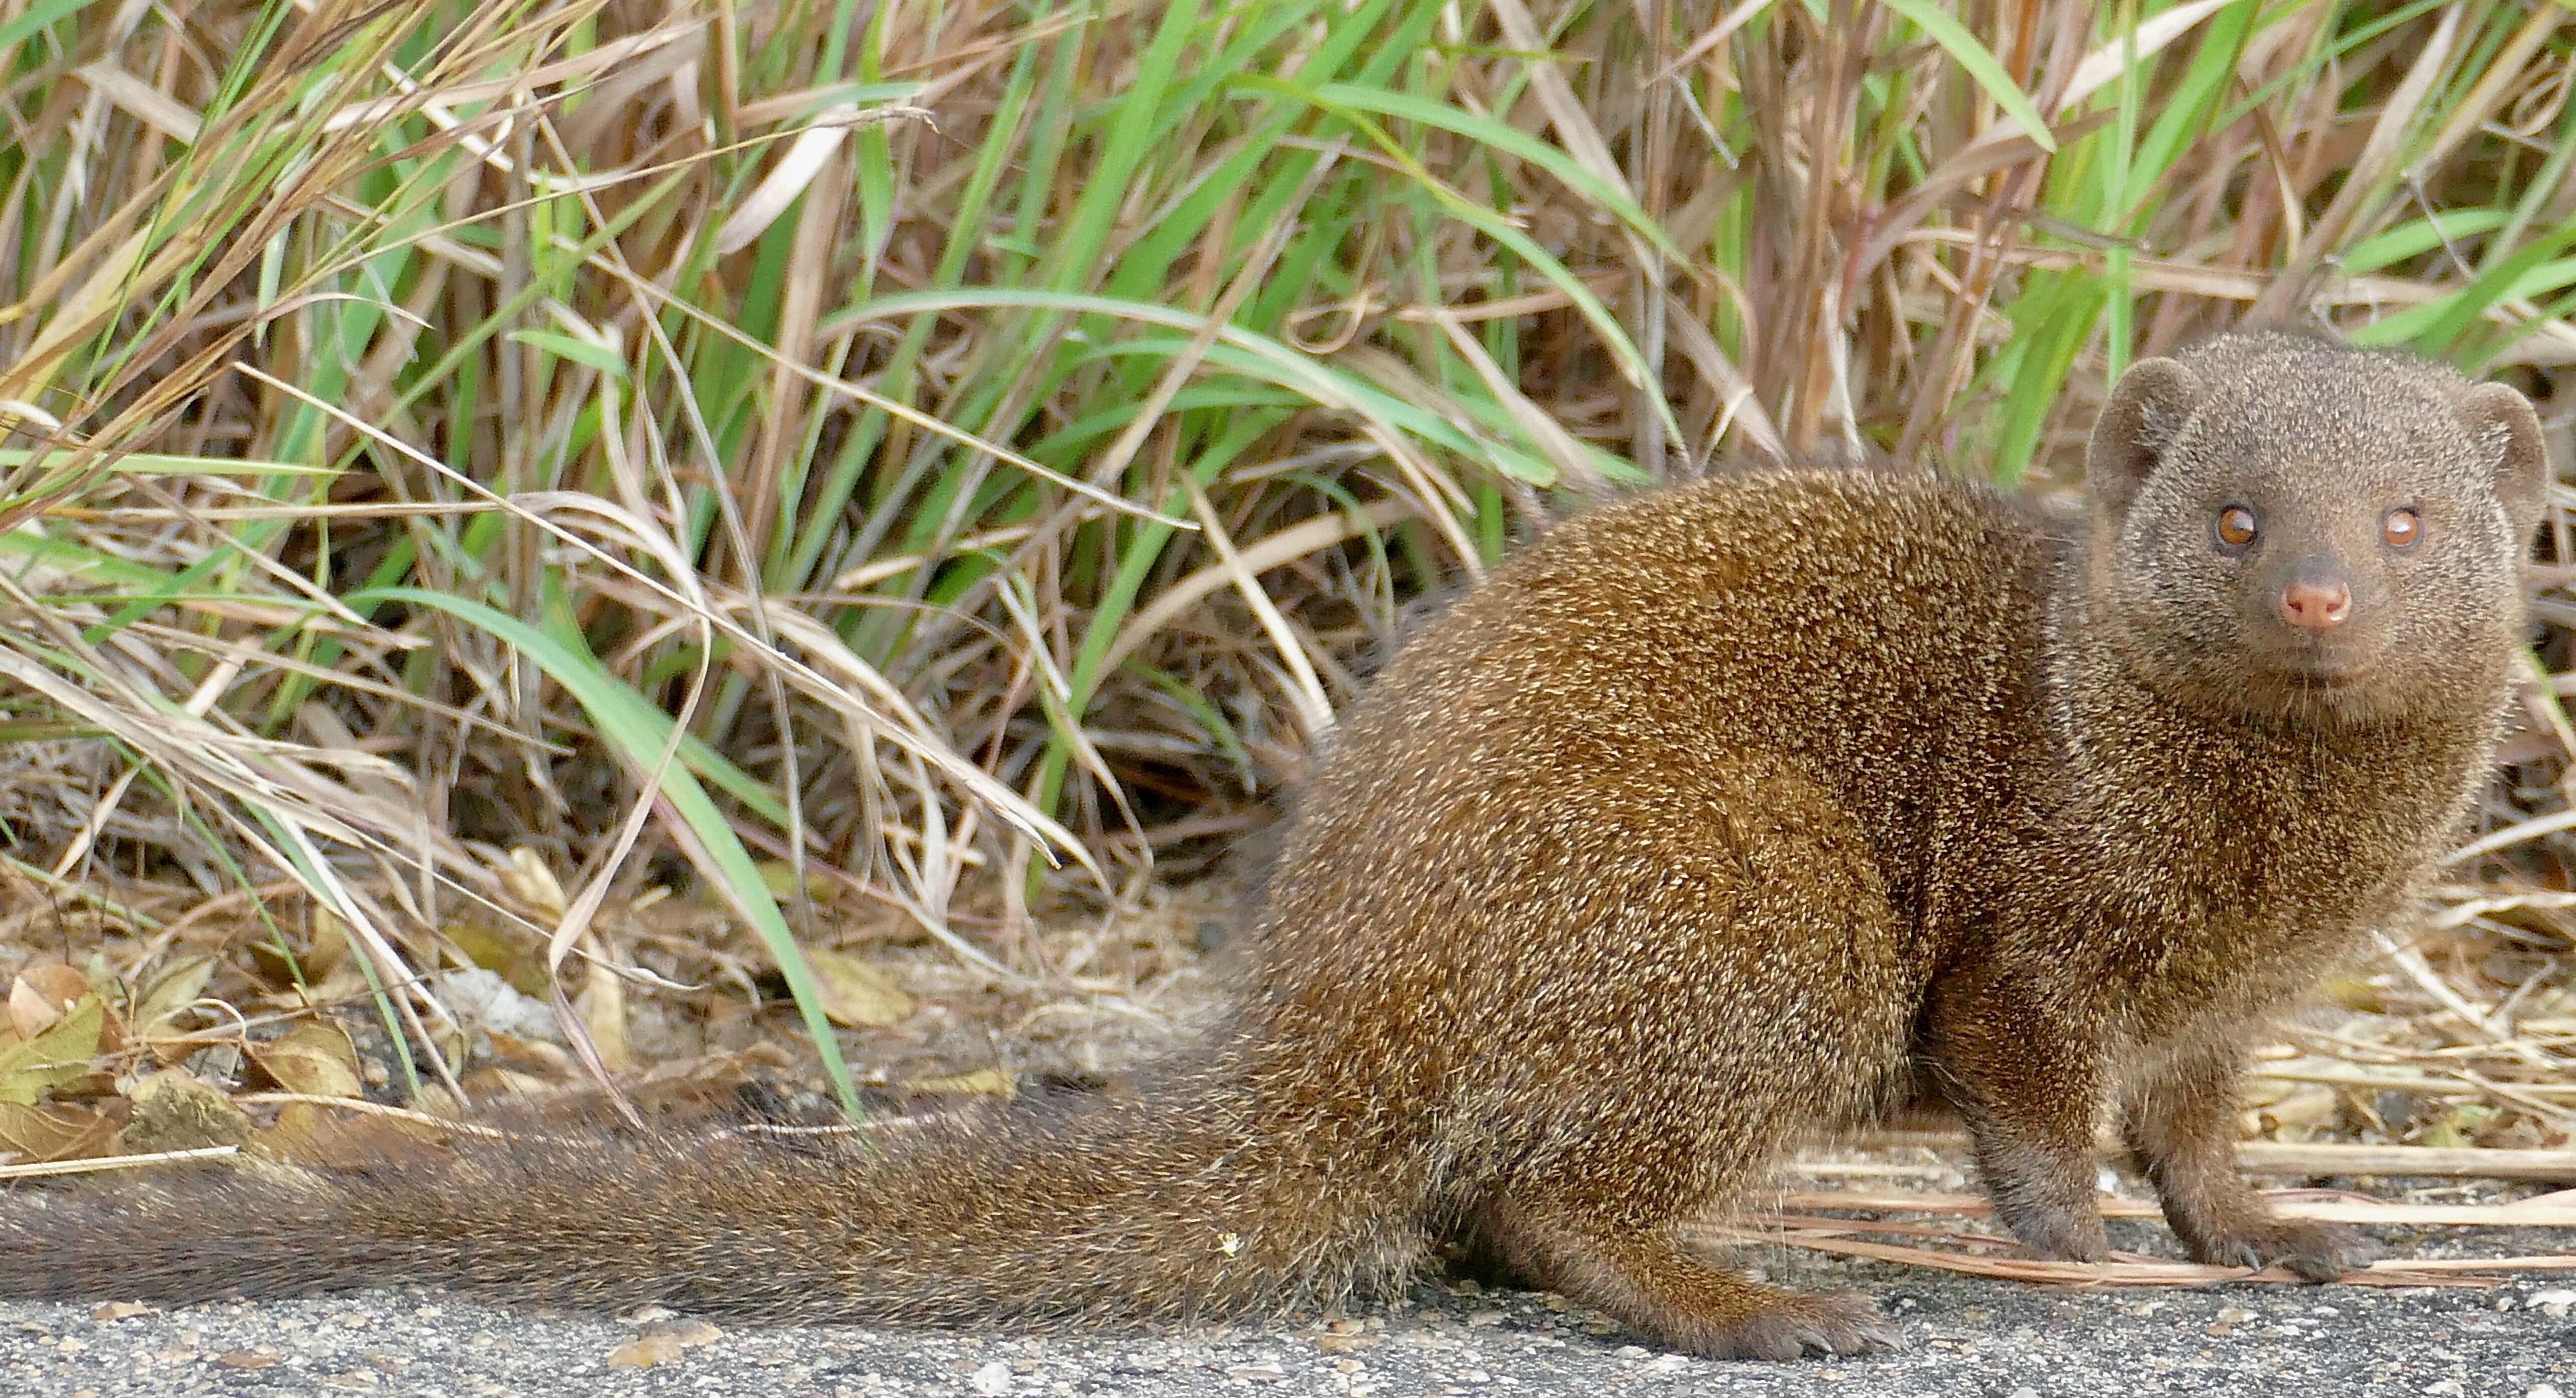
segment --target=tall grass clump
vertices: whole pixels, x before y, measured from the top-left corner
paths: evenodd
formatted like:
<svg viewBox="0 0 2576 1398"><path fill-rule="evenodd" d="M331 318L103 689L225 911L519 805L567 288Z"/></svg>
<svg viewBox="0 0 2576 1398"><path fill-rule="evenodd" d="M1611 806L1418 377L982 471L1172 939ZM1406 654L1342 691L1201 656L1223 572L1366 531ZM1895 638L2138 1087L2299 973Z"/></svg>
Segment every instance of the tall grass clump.
<svg viewBox="0 0 2576 1398"><path fill-rule="evenodd" d="M27 771L11 810L20 885L93 890L104 869L185 877L207 895L302 899L346 928L399 1037L426 1043L421 971L462 908L544 943L548 965L595 957L598 908L684 870L760 936L832 1060L797 908L818 877L865 892L999 976L1054 973L1012 932L1033 898L1119 898L1257 821L1410 598L1475 578L1516 537L1584 499L1749 457L1918 458L2043 488L2071 480L2089 413L2124 360L2245 316L2317 320L2521 380L2564 424L2576 309L2576 13L2562 4L2000 0L1590 6L1511 0L1162 0L1158 3L238 3L179 6L14 0L0 7L10 145L0 151L1 679Z"/></svg>

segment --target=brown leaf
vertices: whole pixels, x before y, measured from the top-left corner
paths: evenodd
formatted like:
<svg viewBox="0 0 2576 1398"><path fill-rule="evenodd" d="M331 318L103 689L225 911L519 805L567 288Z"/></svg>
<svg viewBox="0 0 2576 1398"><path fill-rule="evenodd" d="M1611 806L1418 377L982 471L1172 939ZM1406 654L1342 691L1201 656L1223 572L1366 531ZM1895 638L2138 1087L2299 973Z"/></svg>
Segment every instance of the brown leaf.
<svg viewBox="0 0 2576 1398"><path fill-rule="evenodd" d="M347 934L343 924L329 909L315 907L308 916L307 933L301 949L273 936L248 941L246 948L263 982L279 986L315 985L347 966L349 959Z"/></svg>
<svg viewBox="0 0 2576 1398"><path fill-rule="evenodd" d="M317 907L312 910L307 948L300 961L308 977L326 977L349 961L349 942L345 924L327 908Z"/></svg>
<svg viewBox="0 0 2576 1398"><path fill-rule="evenodd" d="M594 964L574 1002L603 1067L611 1073L623 1073L634 1065L628 1037L628 1019L624 982L604 968Z"/></svg>
<svg viewBox="0 0 2576 1398"><path fill-rule="evenodd" d="M77 1082L89 1075L91 1060L96 1056L105 1016L104 1003L95 993L82 998L50 1028L0 1052L0 1101L32 1106L40 1093Z"/></svg>
<svg viewBox="0 0 2576 1398"><path fill-rule="evenodd" d="M855 957L826 949L814 948L804 952L822 987L825 1013L832 1021L846 1027L877 1028L891 1026L911 1014L916 1005L913 997L868 963Z"/></svg>
<svg viewBox="0 0 2576 1398"><path fill-rule="evenodd" d="M8 998L10 1025L20 1039L32 1038L60 1019L60 1011L46 1003L43 997L22 977L13 983Z"/></svg>
<svg viewBox="0 0 2576 1398"><path fill-rule="evenodd" d="M652 1334L615 1348L607 1357L606 1366L613 1369L650 1367L679 1359L683 1346L677 1338L668 1334Z"/></svg>
<svg viewBox="0 0 2576 1398"><path fill-rule="evenodd" d="M66 1012L93 989L87 979L74 969L58 961L41 961L27 965L13 983L8 998L11 1023L21 1038L33 1039L61 1020Z"/></svg>
<svg viewBox="0 0 2576 1398"><path fill-rule="evenodd" d="M1008 1074L999 1068L987 1068L965 1074L909 1081L902 1085L905 1090L912 1093L1007 1096L1013 1093L1013 1083Z"/></svg>
<svg viewBox="0 0 2576 1398"><path fill-rule="evenodd" d="M550 1089L561 1085L564 1079L560 1077L544 1077L493 1065L464 1075L460 1083L470 1097L476 1099L522 1097L541 1095Z"/></svg>
<svg viewBox="0 0 2576 1398"><path fill-rule="evenodd" d="M110 1301L99 1304L92 1312L93 1318L106 1323L154 1313L156 1308L136 1302L120 1301Z"/></svg>
<svg viewBox="0 0 2576 1398"><path fill-rule="evenodd" d="M304 1164L328 1164L331 1153L329 1147L338 1135L337 1123L329 1110L313 1104L290 1103L280 1106L274 1124L257 1132L253 1146L259 1153L272 1159Z"/></svg>
<svg viewBox="0 0 2576 1398"><path fill-rule="evenodd" d="M47 1162L98 1154L116 1132L115 1122L98 1112L66 1107L41 1108L0 1101L0 1152L6 1152L14 1163Z"/></svg>
<svg viewBox="0 0 2576 1398"><path fill-rule="evenodd" d="M410 1117L369 1114L351 1117L340 1109L309 1103L283 1104L273 1125L255 1135L250 1148L266 1158L310 1166L345 1169L362 1168L391 1152L417 1157L424 1145L434 1146L444 1138L437 1127Z"/></svg>
<svg viewBox="0 0 2576 1398"><path fill-rule="evenodd" d="M167 967L137 993L131 1018L139 1037L146 1040L173 1036L184 1031L177 1018L202 995L218 962L212 955L184 958Z"/></svg>
<svg viewBox="0 0 2576 1398"><path fill-rule="evenodd" d="M115 1003L108 1003L103 1006L98 1046L94 1056L104 1058L125 1054L134 1045L125 1017Z"/></svg>
<svg viewBox="0 0 2576 1398"><path fill-rule="evenodd" d="M313 1096L355 1098L362 1095L362 1080L355 1050L345 1030L329 1020L304 1020L294 1024L278 1039L245 1045L252 1060L284 1090Z"/></svg>
<svg viewBox="0 0 2576 1398"><path fill-rule="evenodd" d="M544 999L547 994L547 974L542 958L530 954L525 940L484 923L460 920L445 924L440 932L475 965L501 975L512 987L533 998Z"/></svg>
<svg viewBox="0 0 2576 1398"><path fill-rule="evenodd" d="M231 1351L216 1356L214 1363L236 1369L261 1369L275 1365L281 1361L281 1355L276 1352L262 1349Z"/></svg>
<svg viewBox="0 0 2576 1398"><path fill-rule="evenodd" d="M545 862L542 854L529 846L517 846L508 851L508 865L499 871L500 882L512 895L540 911L554 917L562 917L568 906L568 900L561 885Z"/></svg>
<svg viewBox="0 0 2576 1398"><path fill-rule="evenodd" d="M702 1319L691 1318L673 1320L657 1328L653 1333L666 1335L685 1348L710 1344L721 1338L723 1333L716 1325Z"/></svg>

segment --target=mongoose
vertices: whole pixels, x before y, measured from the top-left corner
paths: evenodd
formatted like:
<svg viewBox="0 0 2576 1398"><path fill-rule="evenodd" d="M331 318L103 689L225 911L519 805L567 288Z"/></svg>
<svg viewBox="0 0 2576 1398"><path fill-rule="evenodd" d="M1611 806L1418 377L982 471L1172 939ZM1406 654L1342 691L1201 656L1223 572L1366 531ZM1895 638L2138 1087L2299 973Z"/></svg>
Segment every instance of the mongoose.
<svg viewBox="0 0 2576 1398"><path fill-rule="evenodd" d="M1793 1131L1867 1116L1926 1083L1961 1111L2001 1220L2041 1255L2102 1257L2092 1142L2111 1109L2193 1257L2339 1276L2352 1246L2335 1228L2274 1218L2230 1163L2240 1044L2406 898L2487 777L2522 633L2520 566L2550 479L2536 414L2523 397L2411 358L2261 331L2140 362L2118 382L2089 440L2090 526L2057 526L2000 493L1950 477L1787 470L1705 481L1608 505L1553 528L1423 630L1352 709L1305 796L1251 944L1258 965L1223 1030L1126 1097L1020 1105L993 1121L883 1135L871 1148L789 1147L742 1137L423 1146L351 1172L199 1171L132 1189L19 1198L0 1211L0 1296L204 1298L420 1282L595 1310L652 1302L762 1321L1045 1322L1232 1318L1386 1292L1455 1242L1673 1348L1720 1357L1865 1352L1897 1338L1864 1296L1780 1291L1695 1256L1675 1225L1759 1180Z"/></svg>

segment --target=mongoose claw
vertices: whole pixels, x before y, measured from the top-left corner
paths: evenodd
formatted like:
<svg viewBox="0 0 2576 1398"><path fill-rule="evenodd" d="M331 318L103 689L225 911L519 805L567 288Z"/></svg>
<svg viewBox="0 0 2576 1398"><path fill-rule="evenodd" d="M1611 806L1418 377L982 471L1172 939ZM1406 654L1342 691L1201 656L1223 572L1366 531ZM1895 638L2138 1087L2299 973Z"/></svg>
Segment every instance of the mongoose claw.
<svg viewBox="0 0 2576 1398"><path fill-rule="evenodd" d="M2344 1227L2311 1220L2274 1220L2217 1237L2192 1240L2190 1249L2196 1260L2221 1266L2242 1266L2258 1270L2274 1263L2310 1282L2337 1281L2375 1251L2358 1235Z"/></svg>
<svg viewBox="0 0 2576 1398"><path fill-rule="evenodd" d="M1814 1352L1829 1356L1852 1356L1902 1348L1902 1332L1865 1293L1845 1291L1790 1296L1738 1321L1708 1329L1682 1346L1707 1357L1794 1361Z"/></svg>

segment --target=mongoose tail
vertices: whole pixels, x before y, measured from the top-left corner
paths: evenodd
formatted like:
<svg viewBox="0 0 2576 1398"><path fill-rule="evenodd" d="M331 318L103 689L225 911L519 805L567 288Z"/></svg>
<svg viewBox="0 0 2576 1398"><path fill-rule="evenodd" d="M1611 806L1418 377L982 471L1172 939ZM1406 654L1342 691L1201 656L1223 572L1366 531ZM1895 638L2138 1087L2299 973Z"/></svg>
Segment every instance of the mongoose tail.
<svg viewBox="0 0 2576 1398"><path fill-rule="evenodd" d="M890 1131L872 1145L740 1132L648 1137L457 1138L443 1147L395 1141L349 1170L203 1168L37 1200L21 1196L0 1207L0 1295L24 1299L116 1296L167 1302L348 1291L413 1281L472 1295L606 1313L653 1303L761 1323L1211 1320L1322 1305L1401 1281L1425 1253L1421 1223L1386 1210L1403 1189L1364 1166L1331 1175L1245 1128L1224 1091L1206 1087L1148 1103L1014 1104L978 1127L949 1122Z"/></svg>

